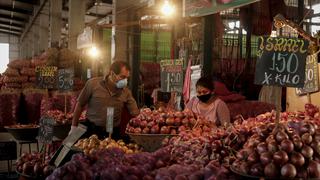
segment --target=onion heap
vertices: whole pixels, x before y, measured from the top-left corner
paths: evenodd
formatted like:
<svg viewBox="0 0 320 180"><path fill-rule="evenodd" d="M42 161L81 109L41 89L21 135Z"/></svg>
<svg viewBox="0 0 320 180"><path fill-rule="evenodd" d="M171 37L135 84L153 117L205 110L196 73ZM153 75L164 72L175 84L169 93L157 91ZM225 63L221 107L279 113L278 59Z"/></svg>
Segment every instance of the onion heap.
<svg viewBox="0 0 320 180"><path fill-rule="evenodd" d="M140 149L138 145L136 144L131 143L127 145L121 140L116 141L112 139L107 138L103 140L99 140L97 135L93 135L88 138L84 139L80 139L74 146L79 149L84 151L83 152L86 154L91 154L95 151L99 149L119 148L123 150L126 153L135 153L140 152Z"/></svg>
<svg viewBox="0 0 320 180"><path fill-rule="evenodd" d="M286 124L281 124L277 128L273 122L267 125L263 125L256 128L256 133L250 137L244 146L237 154L237 160L233 162L233 167L239 172L255 176L273 178L277 177L290 178L320 178L320 129L316 129L319 127L310 121L302 121L298 122L290 121Z"/></svg>
<svg viewBox="0 0 320 180"><path fill-rule="evenodd" d="M197 122L198 118L202 117L198 117L188 110L182 112L169 109L161 109L152 111L148 108L143 108L140 113L137 117L131 119L128 124L126 129L128 133L143 134L170 134L175 135L183 131L187 130L191 130Z"/></svg>
<svg viewBox="0 0 320 180"><path fill-rule="evenodd" d="M17 169L16 170L20 173L33 177L46 177L48 176L53 172L54 168L54 167L49 165L49 156L47 156L45 157L45 161L43 162L44 155L43 153L33 152L31 153L23 153L20 158L16 161L16 165Z"/></svg>

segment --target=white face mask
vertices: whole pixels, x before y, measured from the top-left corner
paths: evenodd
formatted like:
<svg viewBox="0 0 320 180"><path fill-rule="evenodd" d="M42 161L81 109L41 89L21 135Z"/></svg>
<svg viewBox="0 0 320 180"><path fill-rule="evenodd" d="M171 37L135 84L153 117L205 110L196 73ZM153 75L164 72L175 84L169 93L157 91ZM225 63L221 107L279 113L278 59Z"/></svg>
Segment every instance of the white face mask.
<svg viewBox="0 0 320 180"><path fill-rule="evenodd" d="M116 87L120 89L125 88L126 87L128 82L127 83L127 78L120 80L116 83Z"/></svg>

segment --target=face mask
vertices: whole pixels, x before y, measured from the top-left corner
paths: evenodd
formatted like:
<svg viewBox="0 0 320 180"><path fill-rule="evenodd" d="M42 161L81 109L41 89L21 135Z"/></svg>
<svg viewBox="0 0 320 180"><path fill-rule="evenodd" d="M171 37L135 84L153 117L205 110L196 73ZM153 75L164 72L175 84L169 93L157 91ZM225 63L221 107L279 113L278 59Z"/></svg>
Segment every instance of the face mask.
<svg viewBox="0 0 320 180"><path fill-rule="evenodd" d="M127 86L127 78L120 80L116 83L116 87L120 89L121 89Z"/></svg>
<svg viewBox="0 0 320 180"><path fill-rule="evenodd" d="M200 101L205 103L210 99L212 95L210 94L204 94L206 95L197 96Z"/></svg>

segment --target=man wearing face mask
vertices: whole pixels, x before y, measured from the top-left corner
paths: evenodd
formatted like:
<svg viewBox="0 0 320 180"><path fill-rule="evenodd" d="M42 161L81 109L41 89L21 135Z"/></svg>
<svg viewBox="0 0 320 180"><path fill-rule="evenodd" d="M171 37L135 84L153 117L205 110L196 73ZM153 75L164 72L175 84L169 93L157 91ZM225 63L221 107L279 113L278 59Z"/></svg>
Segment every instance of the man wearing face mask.
<svg viewBox="0 0 320 180"><path fill-rule="evenodd" d="M186 108L190 109L193 113L199 114L206 118L209 121L213 122L217 126L228 126L230 122L230 113L228 108L226 104L220 99L214 95L214 84L213 80L209 77L202 77L197 81L196 86L197 96L190 100L186 106Z"/></svg>
<svg viewBox="0 0 320 180"><path fill-rule="evenodd" d="M120 130L121 112L125 105L129 112L133 116L139 115L139 110L130 90L127 87L128 78L130 73L130 68L126 62L120 61L116 61L111 65L108 76L103 77L93 78L87 81L79 96L74 113L71 129L69 134L73 132L78 125L78 120L83 109L87 104L87 120L83 124L87 126L87 131L85 136L89 136L93 134L97 134L101 138L107 135L105 131L107 115L107 107L114 107L114 120L113 124L114 126L112 135L114 139L120 139Z"/></svg>

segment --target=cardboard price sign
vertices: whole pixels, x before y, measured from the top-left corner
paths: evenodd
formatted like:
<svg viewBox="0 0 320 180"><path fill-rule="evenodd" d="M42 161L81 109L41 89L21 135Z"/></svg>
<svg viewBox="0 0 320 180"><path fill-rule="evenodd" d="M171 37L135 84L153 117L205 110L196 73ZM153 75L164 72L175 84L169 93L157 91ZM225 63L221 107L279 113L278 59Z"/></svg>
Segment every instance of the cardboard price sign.
<svg viewBox="0 0 320 180"><path fill-rule="evenodd" d="M36 83L38 87L45 89L55 89L57 88L58 80L58 68L55 66L47 66L39 67L39 66L35 68L36 76Z"/></svg>
<svg viewBox="0 0 320 180"><path fill-rule="evenodd" d="M309 93L317 92L319 90L319 86L318 67L318 54L312 54L307 57L306 63L305 80L305 84L303 88L296 88L296 94L299 95L303 95Z"/></svg>
<svg viewBox="0 0 320 180"><path fill-rule="evenodd" d="M53 130L55 122L55 120L53 118L44 116L40 118L40 127L38 135L38 141L42 143L46 143L47 144L52 142L53 136Z"/></svg>
<svg viewBox="0 0 320 180"><path fill-rule="evenodd" d="M160 61L161 71L161 91L166 92L178 91L176 92L181 93L182 93L183 83L184 80L183 75L183 59L176 59L172 60L162 60Z"/></svg>
<svg viewBox="0 0 320 180"><path fill-rule="evenodd" d="M74 80L73 82L74 74L74 69L59 69L58 76L58 82L59 82L58 86L60 90L72 90L73 88Z"/></svg>
<svg viewBox="0 0 320 180"><path fill-rule="evenodd" d="M274 85L288 87L303 87L305 80L305 75L306 59L308 52L308 48L309 42L305 40L296 38L270 37L260 37L258 45L258 58L256 66L255 79L255 84L268 85Z"/></svg>

